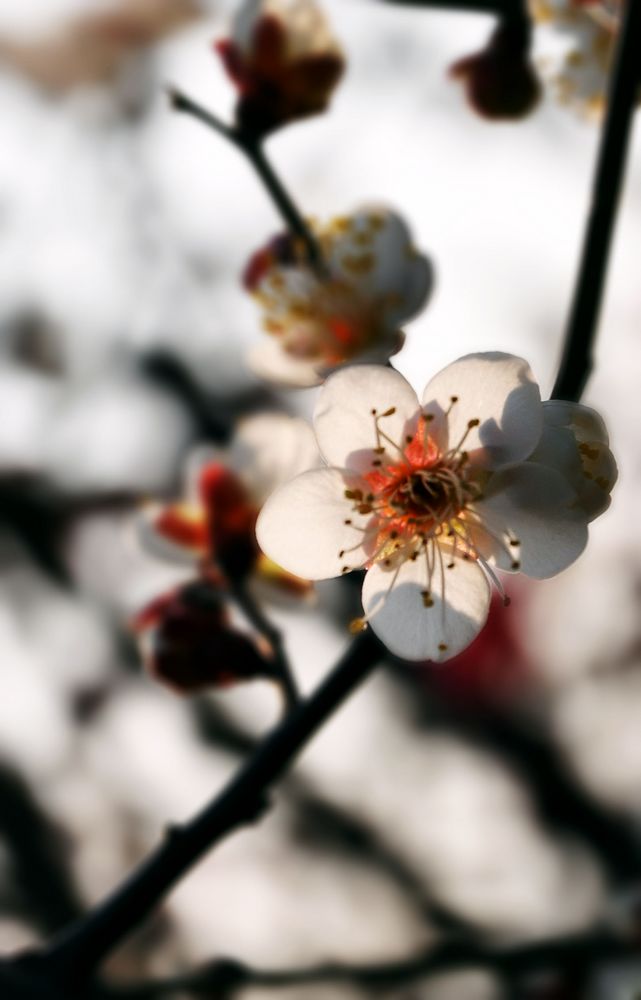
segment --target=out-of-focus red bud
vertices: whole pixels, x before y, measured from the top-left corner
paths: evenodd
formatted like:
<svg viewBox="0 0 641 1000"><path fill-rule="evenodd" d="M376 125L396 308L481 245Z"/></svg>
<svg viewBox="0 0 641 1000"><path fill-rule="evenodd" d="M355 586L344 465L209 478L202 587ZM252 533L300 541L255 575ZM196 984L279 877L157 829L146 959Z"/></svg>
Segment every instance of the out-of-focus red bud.
<svg viewBox="0 0 641 1000"><path fill-rule="evenodd" d="M486 624L477 637L465 650L453 657L444 666L424 665L430 672L431 680L449 697L464 705L508 703L526 688L530 675L530 662L520 637L524 594L521 590L515 590L511 595L509 607L505 607L503 599L497 595L493 596Z"/></svg>
<svg viewBox="0 0 641 1000"><path fill-rule="evenodd" d="M529 42L527 29L519 23L508 22L500 25L492 35L486 49L459 60L450 67L450 75L463 83L469 105L482 117L493 120L511 120L523 118L534 110L541 96L541 85L529 56Z"/></svg>
<svg viewBox="0 0 641 1000"><path fill-rule="evenodd" d="M228 574L233 577L243 576L253 569L260 552L256 539L255 527L258 510L251 502L243 484L237 475L224 465L217 463L209 463L201 470L198 486L200 497L205 510L211 558Z"/></svg>
<svg viewBox="0 0 641 1000"><path fill-rule="evenodd" d="M207 581L199 580L187 584L155 600L136 616L132 624L135 631L141 634L141 645L146 668L153 678L181 694L192 694L213 687L224 687L256 678L274 676L270 665L260 654L250 638L232 627L226 610L219 594Z"/></svg>
<svg viewBox="0 0 641 1000"><path fill-rule="evenodd" d="M332 36L321 12L313 0L295 3L285 0L266 0L261 4L248 0L240 10L232 37L215 43L215 47L231 80L239 91L236 119L241 129L256 137L261 137L288 123L323 111L344 70L344 61L340 48Z"/></svg>

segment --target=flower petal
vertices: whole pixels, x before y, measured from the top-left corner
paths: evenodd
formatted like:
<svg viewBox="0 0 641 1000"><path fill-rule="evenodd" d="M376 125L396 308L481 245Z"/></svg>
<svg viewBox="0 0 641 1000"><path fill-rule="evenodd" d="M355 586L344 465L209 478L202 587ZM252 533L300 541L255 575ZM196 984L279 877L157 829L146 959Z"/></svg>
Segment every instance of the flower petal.
<svg viewBox="0 0 641 1000"><path fill-rule="evenodd" d="M302 419L275 412L263 412L248 417L241 421L236 431L230 451L231 463L241 476L257 503L262 503L277 487L305 471L321 465L321 458L313 431L309 423Z"/></svg>
<svg viewBox="0 0 641 1000"><path fill-rule="evenodd" d="M345 567L358 568L367 560L363 544L364 534L356 529L365 527L369 519L354 512L350 501L345 498L346 480L339 469L318 469L305 472L278 489L267 501L259 515L256 530L259 545L270 559L291 573L307 579L324 579L340 575Z"/></svg>
<svg viewBox="0 0 641 1000"><path fill-rule="evenodd" d="M247 355L247 361L252 371L257 375L278 385L303 388L315 386L322 382L324 376L319 371L318 364L309 360L298 359L287 353L275 339L265 336L262 341L251 348Z"/></svg>
<svg viewBox="0 0 641 1000"><path fill-rule="evenodd" d="M445 660L455 655L470 644L482 628L487 618L491 594L488 582L478 563L458 559L452 569L444 569L442 577L438 570L433 574L430 591L432 606L426 608L423 597L428 587L428 572L425 558L420 557L415 561L407 560L401 565L394 585L390 588L396 570L383 568L378 562L367 572L363 587L363 606L372 629L393 654L409 660Z"/></svg>
<svg viewBox="0 0 641 1000"><path fill-rule="evenodd" d="M423 395L424 411L434 414L433 429L443 447L456 448L464 438L463 447L473 461L488 468L495 468L526 459L535 447L540 437L542 428L542 412L539 389L527 362L520 358L498 352L466 355L446 367L428 384ZM480 420L479 426L468 427L470 420Z"/></svg>
<svg viewBox="0 0 641 1000"><path fill-rule="evenodd" d="M516 569L533 578L542 579L556 575L576 560L585 547L588 535L585 514L575 507L578 496L559 472L536 463L527 462L517 467L500 471L492 476L487 486L485 499L474 505L485 526L497 536L490 559L500 568L505 570ZM510 539L518 539L519 546L510 545Z"/></svg>
<svg viewBox="0 0 641 1000"><path fill-rule="evenodd" d="M560 400L547 400L542 403L544 424L551 427L562 427L571 429L579 441L598 441L607 445L609 442L608 433L604 422L600 415L593 409L582 404Z"/></svg>
<svg viewBox="0 0 641 1000"><path fill-rule="evenodd" d="M394 369L376 365L352 365L336 372L328 378L320 391L314 415L314 427L321 452L330 465L349 468L354 466L349 457L366 449L369 454L377 443L372 409L376 409L379 415L393 408L395 412L384 418L384 430L393 440L402 443L406 424L416 416L419 406L415 392L407 381Z"/></svg>
<svg viewBox="0 0 641 1000"><path fill-rule="evenodd" d="M611 491L618 477L616 462L608 446L608 434L604 423L596 411L578 404L554 400L543 404L544 428L541 440L529 460L554 468L566 477L577 493L579 505L589 520L593 520L609 507Z"/></svg>

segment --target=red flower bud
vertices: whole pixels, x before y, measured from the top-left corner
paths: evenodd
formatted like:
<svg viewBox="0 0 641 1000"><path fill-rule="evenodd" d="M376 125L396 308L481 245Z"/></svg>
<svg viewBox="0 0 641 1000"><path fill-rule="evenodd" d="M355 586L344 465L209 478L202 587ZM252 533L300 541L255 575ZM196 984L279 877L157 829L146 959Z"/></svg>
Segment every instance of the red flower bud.
<svg viewBox="0 0 641 1000"><path fill-rule="evenodd" d="M469 104L480 116L494 120L506 120L523 118L535 109L541 95L541 85L529 57L527 33L521 24L504 23L492 35L486 49L462 59L450 66L450 75L463 83Z"/></svg>
<svg viewBox="0 0 641 1000"><path fill-rule="evenodd" d="M243 484L233 472L222 464L210 463L203 468L200 474L198 488L205 511L211 557L231 577L243 576L252 569L259 555L255 532L257 510L250 500Z"/></svg>
<svg viewBox="0 0 641 1000"><path fill-rule="evenodd" d="M181 694L191 694L213 687L222 687L257 678L274 676L270 664L262 657L249 637L231 627L228 614L217 590L206 581L194 581L156 599L138 614L132 624L133 629L142 635L142 647L146 669L153 678Z"/></svg>

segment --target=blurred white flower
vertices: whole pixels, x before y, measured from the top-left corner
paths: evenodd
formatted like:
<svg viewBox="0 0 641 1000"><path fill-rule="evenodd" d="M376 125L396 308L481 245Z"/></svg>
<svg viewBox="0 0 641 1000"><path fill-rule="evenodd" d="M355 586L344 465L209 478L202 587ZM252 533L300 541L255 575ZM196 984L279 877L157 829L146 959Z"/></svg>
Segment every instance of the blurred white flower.
<svg viewBox="0 0 641 1000"><path fill-rule="evenodd" d="M619 0L529 0L529 6L532 17L541 24L544 35L540 64L544 76L549 80L561 101L574 105L589 115L598 115L603 110L612 63L621 7Z"/></svg>
<svg viewBox="0 0 641 1000"><path fill-rule="evenodd" d="M240 424L229 449L225 451L198 450L188 463L184 498L176 502L148 505L140 522L142 538L148 548L165 559L198 564L206 568L241 575L253 571L287 589L305 592L309 586L303 581L294 579L259 553L255 535L255 524L258 511L268 495L279 485L294 476L319 464L320 458L311 428L304 420L277 413L262 413L245 419Z"/></svg>
<svg viewBox="0 0 641 1000"><path fill-rule="evenodd" d="M380 366L351 366L331 376L320 392L314 420L318 444L330 468L309 471L279 489L264 506L257 524L258 542L270 557L292 572L316 580L367 567L363 590L365 618L357 621L357 628L368 622L393 653L410 660L446 660L465 648L480 631L487 617L492 581L501 589L493 567L541 579L560 573L580 555L587 541L587 523L597 508L576 478L580 441L568 455L558 443L565 440L566 428L554 426L561 420L574 426L583 415L554 404L547 409L551 422L544 462L530 460L542 434L545 408L541 405L539 389L526 362L508 354L490 353L465 356L447 367L426 385L421 404L408 382L394 370Z"/></svg>
<svg viewBox="0 0 641 1000"><path fill-rule="evenodd" d="M252 350L249 361L256 373L282 384L305 386L318 384L331 369L351 359L384 361L401 348L404 338L398 327L425 307L433 282L430 261L416 250L404 221L390 209L365 207L348 216L335 218L325 225L311 223L326 265L326 273L313 270L295 239L286 235L275 239L253 256L246 270L245 283L264 311L263 328L272 336Z"/></svg>

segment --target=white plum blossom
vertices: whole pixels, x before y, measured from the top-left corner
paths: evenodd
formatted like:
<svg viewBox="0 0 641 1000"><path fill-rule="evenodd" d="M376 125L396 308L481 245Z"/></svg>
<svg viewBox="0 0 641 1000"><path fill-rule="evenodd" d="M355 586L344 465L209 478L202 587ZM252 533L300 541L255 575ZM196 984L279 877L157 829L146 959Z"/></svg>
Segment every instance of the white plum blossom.
<svg viewBox="0 0 641 1000"><path fill-rule="evenodd" d="M268 556L291 572L314 580L366 568L362 597L365 615L355 626L368 624L393 653L408 660L446 660L465 648L485 625L493 583L502 591L495 569L546 579L562 571L580 555L587 542L587 522L605 507L616 473L601 420L589 409L559 402L542 404L538 387L526 361L505 353L467 355L448 366L428 383L420 403L410 384L394 369L373 365L350 366L330 376L320 391L314 419L317 442L329 467L305 472L277 490L264 505L257 524L257 540Z"/></svg>
<svg viewBox="0 0 641 1000"><path fill-rule="evenodd" d="M539 26L537 47L540 51L539 67L561 101L572 105L590 116L600 116L604 106L620 20L621 3L617 0L534 0L529 0L530 13Z"/></svg>
<svg viewBox="0 0 641 1000"><path fill-rule="evenodd" d="M401 347L405 338L399 327L418 313L428 301L433 281L431 264L414 246L406 224L393 210L379 207L364 207L347 216L335 218L325 225L310 222L325 264L321 270L314 268L305 257L305 250L294 237L279 236L252 257L245 274L245 283L263 310L263 326L269 335L250 353L250 365L260 376L285 385L306 386L319 384L330 370L353 359L384 362Z"/></svg>

